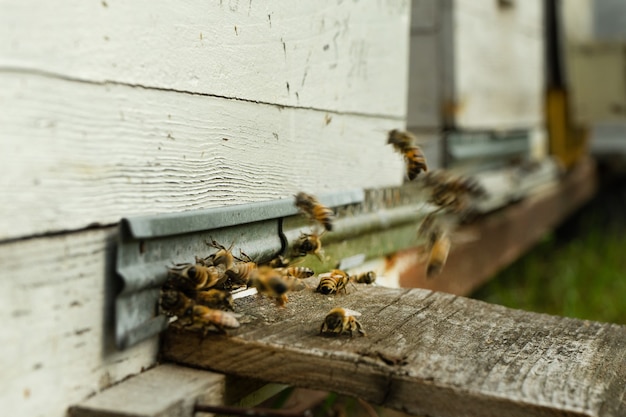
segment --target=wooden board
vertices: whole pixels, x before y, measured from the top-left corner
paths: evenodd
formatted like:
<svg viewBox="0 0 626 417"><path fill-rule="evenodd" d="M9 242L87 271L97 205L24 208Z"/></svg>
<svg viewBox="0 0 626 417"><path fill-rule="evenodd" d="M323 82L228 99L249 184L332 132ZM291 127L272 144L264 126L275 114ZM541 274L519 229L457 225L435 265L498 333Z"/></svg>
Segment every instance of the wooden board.
<svg viewBox="0 0 626 417"><path fill-rule="evenodd" d="M446 106L452 114L455 126L461 129L525 129L539 127L543 124L544 82L543 2L539 0L515 1L512 7L498 7L499 2L490 0L454 1L453 16L453 70L447 82L454 86L453 97L448 97Z"/></svg>
<svg viewBox="0 0 626 417"><path fill-rule="evenodd" d="M204 96L116 85L97 85L60 80L42 76L0 72L0 162L3 171L0 192L8 203L0 207L0 239L83 228L93 224L114 224L122 217L143 214L166 213L290 197L302 190L315 193L400 185L404 176L403 160L386 144L386 132L403 124L392 119L298 109Z"/></svg>
<svg viewBox="0 0 626 417"><path fill-rule="evenodd" d="M236 309L241 315L242 326L227 336L212 334L203 339L200 334L173 328L167 331L163 340L163 357L168 360L236 375L261 377L267 380L304 387L330 390L359 397L371 402L418 415L445 416L570 416L616 416L626 414L626 406L622 400L626 392L626 327L578 320L514 310L461 297L419 289L394 289L360 284L346 295L326 296L308 290L291 294L289 303L282 310L267 299L254 296L237 300ZM366 337L324 337L319 335L320 326L326 313L336 305L363 313L359 319L367 333Z"/></svg>
<svg viewBox="0 0 626 417"><path fill-rule="evenodd" d="M63 417L69 406L155 363L158 345L155 337L123 352L115 351L113 336L113 298L114 244L117 234L116 227L77 233L0 244L0 262L3 272L0 278L0 319L4 325L0 338L2 353L0 357L0 402L3 412L16 416L30 416Z"/></svg>
<svg viewBox="0 0 626 417"><path fill-rule="evenodd" d="M81 1L67 0L52 3L18 0L4 0L0 17L0 68L16 68L100 83L116 83L161 89L166 89L297 107L392 116L403 118L406 111L406 90L409 26L409 0L355 3L330 0L310 0L294 3L289 0L266 2L232 0L192 1L168 4L145 0L129 3L116 0Z"/></svg>
<svg viewBox="0 0 626 417"><path fill-rule="evenodd" d="M193 411L195 405L211 405L218 406L237 403L241 406L253 406L284 390L287 386L278 384L266 384L257 380L240 378L168 364L162 364L133 377L71 407L68 414L73 417L132 417L179 417L196 415Z"/></svg>

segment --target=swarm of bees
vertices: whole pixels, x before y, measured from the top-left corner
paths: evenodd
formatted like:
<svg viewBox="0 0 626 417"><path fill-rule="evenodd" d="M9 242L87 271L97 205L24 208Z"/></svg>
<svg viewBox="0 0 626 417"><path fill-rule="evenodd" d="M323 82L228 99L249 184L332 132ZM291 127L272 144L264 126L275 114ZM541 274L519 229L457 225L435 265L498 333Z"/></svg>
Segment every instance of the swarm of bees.
<svg viewBox="0 0 626 417"><path fill-rule="evenodd" d="M303 280L316 274L309 268L296 265L291 259L312 255L323 261L322 237L325 233L334 231L335 216L333 210L325 206L314 196L304 192L296 193L294 204L312 225L308 232L302 232L292 247L290 259L279 256L264 264L259 264L240 250L239 256L232 255L233 243L228 248L212 239L204 243L215 251L206 257L196 256L193 263L176 264L168 268L169 277L162 289L159 305L162 312L176 319L173 325L192 328L201 331L204 336L212 329L222 333L241 327L231 292L246 288L255 288L260 295L274 300L278 307L286 307L289 292L306 290L308 287ZM428 278L438 275L444 267L451 247L452 218L461 219L470 212L475 200L486 197L487 193L480 183L470 177L456 176L444 170L429 171L426 159L414 136L410 133L394 129L388 133L387 143L403 156L406 167L406 176L410 181L417 180L428 193L427 201L437 208L424 219L418 228L418 236L425 239L428 256L426 271ZM373 284L376 280L376 273L372 271L351 275L340 269L334 269L319 276L319 283L313 291L326 296L348 294L348 284ZM363 327L357 319L361 314L348 308L335 307L324 317L319 333L324 335L365 334Z"/></svg>
<svg viewBox="0 0 626 417"><path fill-rule="evenodd" d="M172 325L199 331L205 336L212 330L225 334L228 330L240 327L239 316L236 312L232 292L240 289L255 288L260 295L273 299L278 307L284 307L288 301L288 292L301 291L309 287L302 281L316 274L311 268L296 265L293 261L280 255L265 264L259 264L240 250L239 257L232 253L234 243L227 247L212 239L205 242L208 247L214 249L214 253L204 257L196 256L193 263L180 263L168 268L168 278L162 289L159 305L162 313L175 318ZM303 233L295 243L292 252L293 257L301 257L311 254L321 259L322 246L321 235L333 229L334 214L332 210L322 204L312 195L301 192L295 196L295 204L303 215L313 223L310 233ZM323 294L347 293L346 287L349 282L360 282L373 283L376 275L372 272L350 277L345 271L334 270L327 274L320 275L320 284L316 290ZM361 326L346 318L346 328L336 334L355 329L362 333Z"/></svg>
<svg viewBox="0 0 626 417"><path fill-rule="evenodd" d="M406 167L406 175L410 181L417 179L429 194L428 202L438 207L424 219L418 230L418 236L426 240L426 251L428 255L426 263L426 274L429 279L440 273L445 265L451 246L451 233L455 223L463 220L471 211L474 201L487 197L487 193L483 186L472 177L454 175L444 170L429 171L427 166L426 159L417 143L416 139L411 133L394 129L389 132L387 143L404 156Z"/></svg>

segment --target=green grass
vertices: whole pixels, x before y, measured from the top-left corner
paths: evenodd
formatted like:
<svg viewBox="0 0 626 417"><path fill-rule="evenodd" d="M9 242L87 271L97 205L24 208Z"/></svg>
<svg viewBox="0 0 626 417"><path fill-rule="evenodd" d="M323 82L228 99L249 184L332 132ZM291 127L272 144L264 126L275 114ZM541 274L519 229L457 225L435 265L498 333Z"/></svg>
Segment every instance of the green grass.
<svg viewBox="0 0 626 417"><path fill-rule="evenodd" d="M626 235L621 218L617 225L614 221L607 222L602 200L589 206L579 213L575 221L568 223L567 239L560 237L563 233L551 234L523 257L498 274L493 280L471 296L488 302L526 310L597 321L626 324ZM626 219L626 208L622 213Z"/></svg>

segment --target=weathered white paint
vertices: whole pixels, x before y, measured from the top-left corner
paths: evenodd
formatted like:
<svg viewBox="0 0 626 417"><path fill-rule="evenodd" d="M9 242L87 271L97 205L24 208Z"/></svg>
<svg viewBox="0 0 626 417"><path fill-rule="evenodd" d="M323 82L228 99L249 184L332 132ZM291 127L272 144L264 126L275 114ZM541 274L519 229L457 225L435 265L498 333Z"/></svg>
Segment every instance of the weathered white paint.
<svg viewBox="0 0 626 417"><path fill-rule="evenodd" d="M0 278L0 318L4 326L0 339L0 407L2 414L20 417L64 417L67 407L112 384L153 364L156 358L157 343L154 338L122 352L115 352L107 342L112 336L106 337L105 324L107 317L105 309L111 314L107 294L112 276L113 243L116 235L116 227L51 237L0 244L0 262L3 272Z"/></svg>
<svg viewBox="0 0 626 417"><path fill-rule="evenodd" d="M93 223L112 224L129 215L173 212L289 197L301 189L316 193L358 188L400 185L403 177L403 162L386 143L386 130L403 126L402 122L390 119L274 106L227 99L117 85L98 85L60 80L42 76L14 73L0 73L0 165L3 173L0 180L0 193L6 203L0 206L0 238L5 239L40 233L81 228Z"/></svg>
<svg viewBox="0 0 626 417"><path fill-rule="evenodd" d="M50 72L83 80L103 82L110 81L168 89L172 89L286 105L338 111L388 115L403 118L406 111L406 90L409 19L409 0L370 1L357 3L332 0L313 0L301 1L279 0L270 2L230 0L193 1L164 3L147 0L128 2L116 0L66 0L55 2L41 2L33 0L2 0L0 16L0 67L14 67Z"/></svg>
<svg viewBox="0 0 626 417"><path fill-rule="evenodd" d="M453 76L454 94L447 106L454 115L455 125L462 129L525 129L541 126L543 121L544 79L543 0L515 1L512 7L498 7L499 2L492 0L454 1L453 13L453 28L454 67Z"/></svg>

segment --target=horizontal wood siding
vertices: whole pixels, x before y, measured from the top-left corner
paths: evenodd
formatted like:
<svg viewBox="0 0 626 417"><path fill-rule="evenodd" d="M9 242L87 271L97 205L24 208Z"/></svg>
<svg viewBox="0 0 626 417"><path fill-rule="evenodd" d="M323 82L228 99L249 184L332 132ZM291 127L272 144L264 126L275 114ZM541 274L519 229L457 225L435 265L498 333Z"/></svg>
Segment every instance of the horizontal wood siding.
<svg viewBox="0 0 626 417"><path fill-rule="evenodd" d="M375 114L404 118L406 110L406 90L409 13L409 0L368 1L357 4L332 0L313 0L301 1L279 0L270 2L229 0L193 1L169 3L157 3L147 0L129 3L116 0L40 2L35 0L5 0L0 15L0 68L14 67L54 73L77 79L100 82L109 81L155 88L177 90L292 106L347 112Z"/></svg>
<svg viewBox="0 0 626 417"><path fill-rule="evenodd" d="M403 126L402 121L305 109L286 108L242 101L118 85L98 85L68 81L36 75L0 72L0 163L3 171L0 192L11 203L0 206L0 239L80 228L93 224L114 224L123 216L173 212L289 197L301 190L318 193L361 187L373 188L401 184L403 176L403 161L386 143L386 130Z"/></svg>
<svg viewBox="0 0 626 417"><path fill-rule="evenodd" d="M0 338L2 353L0 357L0 404L5 415L37 417L64 416L68 406L112 384L153 364L156 356L157 344L154 338L122 352L115 351L113 345L112 300L114 288L113 259L117 228L106 228L58 236L25 240L8 244L0 244L0 261L3 271L0 281L0 318L5 325Z"/></svg>

